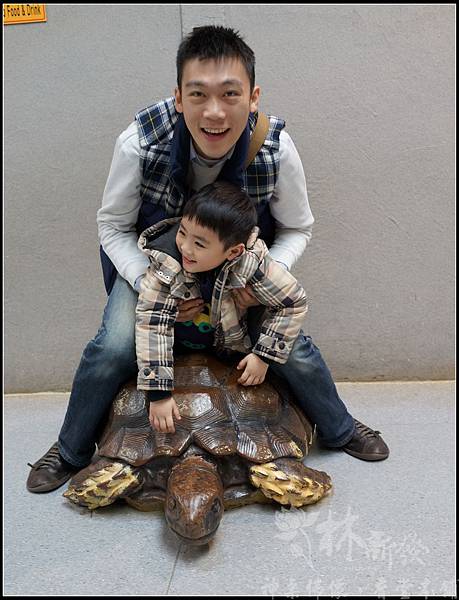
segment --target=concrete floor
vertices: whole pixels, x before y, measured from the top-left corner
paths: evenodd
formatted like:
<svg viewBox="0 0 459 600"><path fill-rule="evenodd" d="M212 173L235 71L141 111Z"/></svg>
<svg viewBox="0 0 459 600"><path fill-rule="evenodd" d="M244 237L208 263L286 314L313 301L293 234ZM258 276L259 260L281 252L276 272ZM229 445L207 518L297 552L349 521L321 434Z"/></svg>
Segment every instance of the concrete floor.
<svg viewBox="0 0 459 600"><path fill-rule="evenodd" d="M55 440L64 417L68 394L11 395L5 397L4 494L4 595L286 595L290 596L327 595L413 596L456 595L455 538L454 382L420 382L412 383L338 383L338 391L354 417L381 431L392 452L388 460L376 463L363 462L341 452L314 447L305 463L331 474L335 491L316 505L303 509L288 510L272 505L252 505L227 512L210 547L193 548L181 544L169 532L161 513L142 513L122 503L92 513L72 505L61 496L67 485L49 494L30 494L25 487L30 462L35 462Z"/></svg>

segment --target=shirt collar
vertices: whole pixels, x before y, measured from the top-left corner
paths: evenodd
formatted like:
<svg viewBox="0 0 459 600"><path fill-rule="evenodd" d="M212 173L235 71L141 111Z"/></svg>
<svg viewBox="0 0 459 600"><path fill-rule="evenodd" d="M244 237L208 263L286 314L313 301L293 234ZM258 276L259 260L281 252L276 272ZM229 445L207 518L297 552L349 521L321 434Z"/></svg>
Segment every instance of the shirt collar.
<svg viewBox="0 0 459 600"><path fill-rule="evenodd" d="M202 166L212 167L223 164L227 160L231 158L234 152L235 145L230 149L228 153L219 159L206 159L201 156L196 152L191 136L190 137L190 160Z"/></svg>

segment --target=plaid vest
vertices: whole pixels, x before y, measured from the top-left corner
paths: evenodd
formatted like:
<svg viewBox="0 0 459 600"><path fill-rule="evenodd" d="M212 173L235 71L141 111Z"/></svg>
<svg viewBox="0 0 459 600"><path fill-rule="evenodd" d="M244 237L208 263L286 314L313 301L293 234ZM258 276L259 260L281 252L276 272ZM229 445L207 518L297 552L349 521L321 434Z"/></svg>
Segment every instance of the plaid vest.
<svg viewBox="0 0 459 600"><path fill-rule="evenodd" d="M176 111L174 98L172 97L148 107L136 114L140 146L140 165L142 176L140 190L142 202L136 226L138 236L143 231L161 220L181 215L189 194L186 183L190 157L190 134L187 128L182 114ZM237 142L231 158L226 161L217 179L228 181L244 189L253 200L257 209L260 235L269 248L274 239L275 225L269 210L269 202L274 191L279 171L279 136L286 123L273 115L269 117L270 125L266 139L250 165L246 169L245 165L251 134L256 126L257 113L250 113L247 126ZM107 294L111 291L116 275L115 268L101 247L102 266Z"/></svg>
<svg viewBox="0 0 459 600"><path fill-rule="evenodd" d="M144 205L149 204L162 209L165 218L180 216L187 198L186 179L189 161L190 136L182 115L176 111L174 98L169 98L139 112L136 116L139 133L142 180L140 192ZM256 125L257 115L251 112L246 129L237 143L232 157L225 164L218 178L232 182L245 190L254 201L260 214L272 196L277 180L279 168L279 135L286 123L275 117L270 117L270 126L265 142L248 168L244 168L250 137ZM152 207L142 206L139 218L142 231L159 220L150 221L152 214Z"/></svg>

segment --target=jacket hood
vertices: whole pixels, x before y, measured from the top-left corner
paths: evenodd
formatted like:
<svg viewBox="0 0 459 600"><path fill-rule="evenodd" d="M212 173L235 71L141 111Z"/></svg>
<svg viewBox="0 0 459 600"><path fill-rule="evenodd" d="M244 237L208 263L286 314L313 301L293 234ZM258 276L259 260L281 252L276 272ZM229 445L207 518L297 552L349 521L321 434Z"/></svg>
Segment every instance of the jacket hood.
<svg viewBox="0 0 459 600"><path fill-rule="evenodd" d="M179 262L181 261L181 255L175 242L176 234L179 228L181 217L175 217L159 221L159 222L143 231L139 238L138 245L147 255L152 255L157 251L163 251Z"/></svg>
<svg viewBox="0 0 459 600"><path fill-rule="evenodd" d="M138 247L149 257L152 267L155 272L156 276L168 284L182 271L181 256L175 242L175 237L181 218L175 217L173 218L165 219L153 225L142 232L138 240Z"/></svg>

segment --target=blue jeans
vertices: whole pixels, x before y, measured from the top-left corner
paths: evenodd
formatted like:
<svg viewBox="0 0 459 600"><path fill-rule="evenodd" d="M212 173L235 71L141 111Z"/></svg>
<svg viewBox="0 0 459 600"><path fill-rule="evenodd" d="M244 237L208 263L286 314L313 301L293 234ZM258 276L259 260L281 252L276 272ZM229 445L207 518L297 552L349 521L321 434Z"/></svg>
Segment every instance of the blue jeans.
<svg viewBox="0 0 459 600"><path fill-rule="evenodd" d="M137 364L135 348L135 311L138 295L124 279L118 275L108 299L99 331L86 347L75 375L66 415L58 438L59 450L64 459L78 467L84 467L89 463L106 422L111 405L121 386L128 380L137 377ZM270 366L274 371L289 382L299 405L311 421L316 424L319 437L324 444L330 447L338 447L350 440L354 431L353 419L340 399L330 374L318 350L309 337L300 332L286 364ZM265 307L249 308L248 319L249 331L253 341L258 338Z"/></svg>
<svg viewBox="0 0 459 600"><path fill-rule="evenodd" d="M269 368L287 381L296 399L298 405L312 423L317 425L317 433L321 443L329 447L339 447L346 444L353 437L355 426L353 417L349 413L339 396L331 375L320 353L318 347L314 345L310 336L305 336L301 329L285 364L272 363ZM261 330L265 309L262 305L248 309L248 324L249 332L253 345L257 341Z"/></svg>
<svg viewBox="0 0 459 600"><path fill-rule="evenodd" d="M75 375L65 418L58 439L60 455L66 460L79 468L88 465L95 450L95 443L99 438L106 422L111 405L120 387L128 380L136 377L138 373L135 346L135 311L138 295L126 280L117 275L115 283L108 298L100 328L95 337L87 344Z"/></svg>

